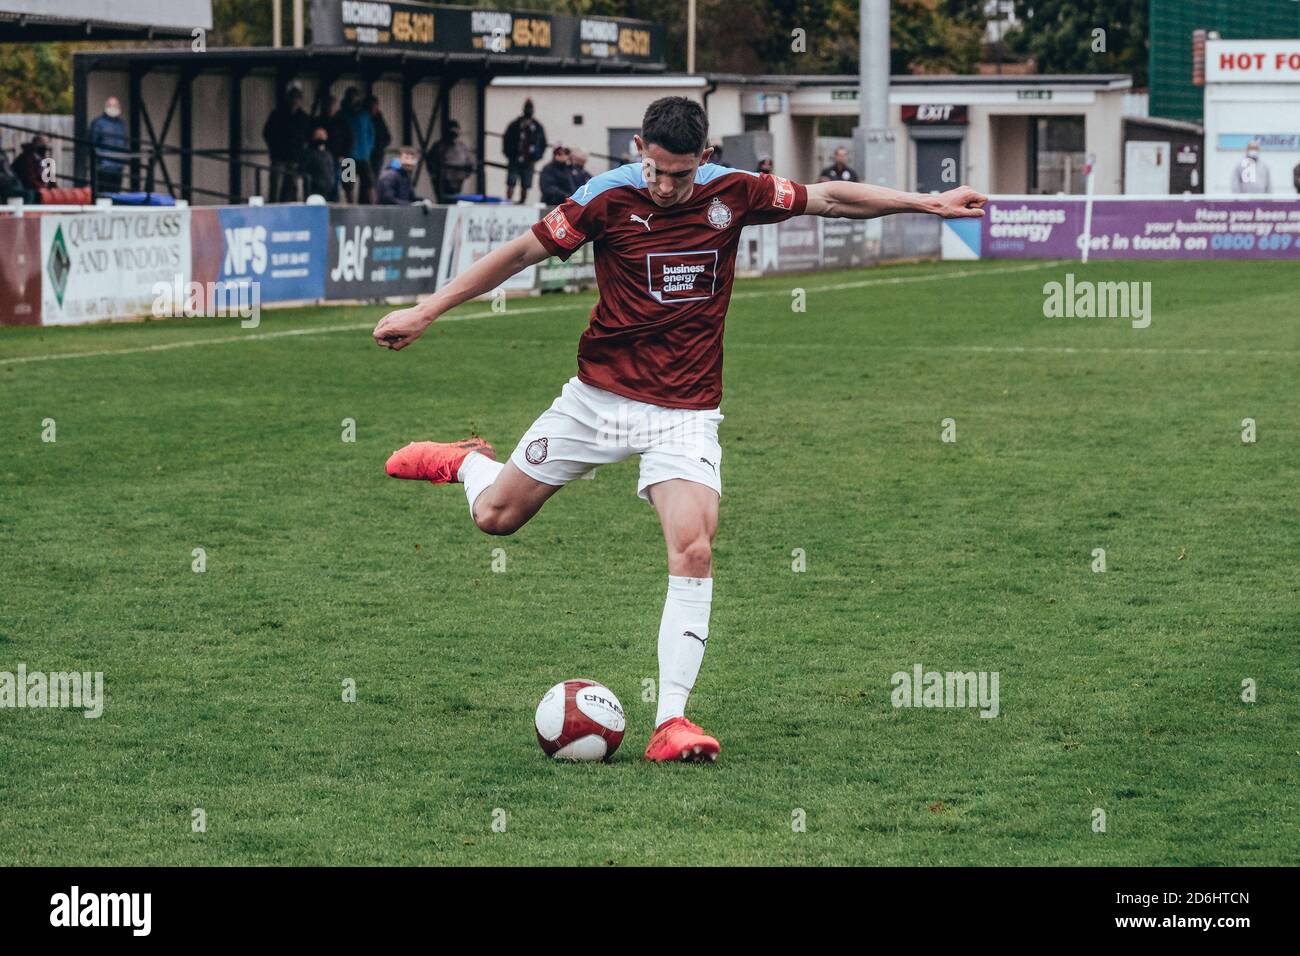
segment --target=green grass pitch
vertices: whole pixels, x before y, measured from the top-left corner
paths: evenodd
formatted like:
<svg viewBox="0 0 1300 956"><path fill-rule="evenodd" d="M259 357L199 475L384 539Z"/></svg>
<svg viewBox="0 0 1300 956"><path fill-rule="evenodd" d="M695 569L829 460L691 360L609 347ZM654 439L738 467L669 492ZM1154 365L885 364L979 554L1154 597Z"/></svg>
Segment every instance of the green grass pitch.
<svg viewBox="0 0 1300 956"><path fill-rule="evenodd" d="M461 490L386 479L383 460L404 441L482 433L505 453L574 372L574 352L593 294L511 301L505 316L471 304L399 355L374 347L367 331L385 307L267 311L255 333L219 319L0 332L0 669L103 671L107 703L97 721L72 710L0 709L0 864L1283 864L1300 860L1300 274L1293 263L926 264L739 282L727 336L722 511L710 645L689 713L724 744L716 766L649 766L640 759L654 714L642 681L656 677L655 640L667 576L655 513L635 496L635 459L566 489L514 538L489 538L472 527ZM609 684L630 718L624 746L609 765L561 765L545 759L533 738L533 708L551 683L581 675ZM1042 285L1069 271L1079 279L1152 282L1154 321L1142 331L1121 319L1044 319ZM930 670L998 672L1001 713L891 706L891 675L919 663ZM1242 443L1242 419L1256 419L1258 442ZM806 289L807 311L792 312L792 289ZM206 549L207 571L192 572L192 549ZM356 443L341 441L343 419L356 420ZM943 419L956 421L956 442L940 441ZM1093 572L1093 549L1105 548L1107 571ZM42 442L42 420L55 420L56 442ZM341 700L344 680L356 681L357 703Z"/></svg>

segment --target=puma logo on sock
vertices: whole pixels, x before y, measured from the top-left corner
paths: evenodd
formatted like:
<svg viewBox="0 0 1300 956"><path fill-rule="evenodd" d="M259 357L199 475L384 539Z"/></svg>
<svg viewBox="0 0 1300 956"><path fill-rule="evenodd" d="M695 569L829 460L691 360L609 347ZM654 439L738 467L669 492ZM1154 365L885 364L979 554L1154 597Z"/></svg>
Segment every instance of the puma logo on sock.
<svg viewBox="0 0 1300 956"><path fill-rule="evenodd" d="M683 633L683 635L694 639L700 642L703 646L707 646L707 637L702 638L693 632L688 630Z"/></svg>

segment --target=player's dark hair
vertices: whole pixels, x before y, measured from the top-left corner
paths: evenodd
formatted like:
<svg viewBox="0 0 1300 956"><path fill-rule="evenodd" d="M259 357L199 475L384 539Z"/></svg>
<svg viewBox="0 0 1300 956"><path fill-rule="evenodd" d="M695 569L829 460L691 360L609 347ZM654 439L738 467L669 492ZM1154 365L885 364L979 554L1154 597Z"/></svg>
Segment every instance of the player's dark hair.
<svg viewBox="0 0 1300 956"><path fill-rule="evenodd" d="M706 148L708 125L707 116L702 106L692 99L678 96L668 96L654 101L648 106L642 121L641 136L646 145L657 144L670 153L698 155Z"/></svg>

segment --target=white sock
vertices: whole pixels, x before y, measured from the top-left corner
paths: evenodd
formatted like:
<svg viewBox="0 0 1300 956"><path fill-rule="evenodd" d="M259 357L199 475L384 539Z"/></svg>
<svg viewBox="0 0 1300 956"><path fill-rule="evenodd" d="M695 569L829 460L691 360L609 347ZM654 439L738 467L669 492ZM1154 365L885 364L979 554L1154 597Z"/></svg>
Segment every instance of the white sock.
<svg viewBox="0 0 1300 956"><path fill-rule="evenodd" d="M472 519L474 515L474 504L480 494L492 484L505 465L477 452L470 452L463 461L457 474L457 479L464 484Z"/></svg>
<svg viewBox="0 0 1300 956"><path fill-rule="evenodd" d="M712 593L712 579L670 575L668 589L658 637L659 689L656 728L671 718L683 716L687 700L697 678L707 642Z"/></svg>

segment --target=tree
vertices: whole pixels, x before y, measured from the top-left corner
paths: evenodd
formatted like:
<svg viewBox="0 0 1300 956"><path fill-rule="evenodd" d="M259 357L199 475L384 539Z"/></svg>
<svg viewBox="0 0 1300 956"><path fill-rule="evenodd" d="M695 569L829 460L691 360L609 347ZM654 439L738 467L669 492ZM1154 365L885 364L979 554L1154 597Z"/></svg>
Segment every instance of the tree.
<svg viewBox="0 0 1300 956"><path fill-rule="evenodd" d="M971 73L981 56L984 24L982 15L970 10L973 4L945 2L938 0L895 0L891 5L891 72L897 74L912 72L939 73Z"/></svg>
<svg viewBox="0 0 1300 956"><path fill-rule="evenodd" d="M48 113L63 114L72 113L72 96L71 43L40 43L36 44L10 44L0 47L0 112L44 114Z"/></svg>
<svg viewBox="0 0 1300 956"><path fill-rule="evenodd" d="M1023 25L1006 36L1008 47L1016 54L1033 57L1041 73L1132 73L1135 87L1147 86L1148 63L1147 56L1148 9L1147 0L1016 0L1016 13Z"/></svg>

